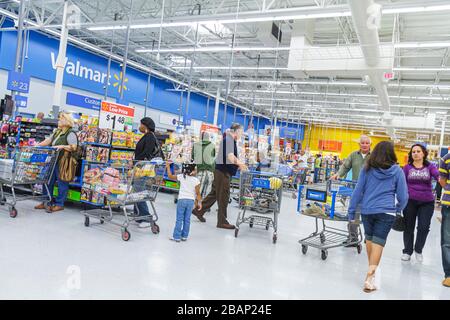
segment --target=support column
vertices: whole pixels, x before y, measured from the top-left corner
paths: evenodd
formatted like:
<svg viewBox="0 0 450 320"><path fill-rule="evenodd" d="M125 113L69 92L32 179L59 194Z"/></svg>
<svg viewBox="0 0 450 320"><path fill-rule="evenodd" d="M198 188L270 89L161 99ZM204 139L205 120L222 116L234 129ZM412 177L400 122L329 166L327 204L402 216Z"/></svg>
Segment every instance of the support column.
<svg viewBox="0 0 450 320"><path fill-rule="evenodd" d="M442 148L443 148L444 139L445 135L445 120L442 121L442 122L440 138L439 149L439 153L440 153Z"/></svg>
<svg viewBox="0 0 450 320"><path fill-rule="evenodd" d="M68 35L67 21L68 9L68 2L67 0L64 2L63 17L59 49L58 56L56 62L56 70L55 87L53 99L53 115L55 119L57 119L59 110L61 104L61 100L63 81L64 72L65 66L67 61L66 54Z"/></svg>
<svg viewBox="0 0 450 320"><path fill-rule="evenodd" d="M213 124L217 126L218 120L219 109L220 103L220 86L219 88L218 86L217 91L215 102L214 116L214 120Z"/></svg>

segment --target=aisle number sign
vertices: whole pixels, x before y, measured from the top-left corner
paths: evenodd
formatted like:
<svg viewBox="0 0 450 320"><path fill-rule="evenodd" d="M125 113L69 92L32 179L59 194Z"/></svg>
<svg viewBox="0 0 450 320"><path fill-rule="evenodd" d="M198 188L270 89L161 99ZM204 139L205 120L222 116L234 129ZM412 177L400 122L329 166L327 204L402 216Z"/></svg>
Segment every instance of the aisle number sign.
<svg viewBox="0 0 450 320"><path fill-rule="evenodd" d="M17 92L28 93L29 91L30 80L30 76L17 72L13 71L9 71L8 75L7 86L7 90L15 91Z"/></svg>
<svg viewBox="0 0 450 320"><path fill-rule="evenodd" d="M99 123L99 128L111 129L119 131L128 131L132 129L133 122L134 116L134 107L126 106L115 103L103 101L102 100L101 107Z"/></svg>

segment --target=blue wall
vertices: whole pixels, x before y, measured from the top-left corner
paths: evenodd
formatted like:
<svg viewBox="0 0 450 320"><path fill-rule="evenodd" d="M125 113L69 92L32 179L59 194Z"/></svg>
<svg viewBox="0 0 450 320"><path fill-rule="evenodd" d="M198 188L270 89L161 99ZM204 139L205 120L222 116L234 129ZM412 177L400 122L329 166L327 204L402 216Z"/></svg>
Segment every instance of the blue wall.
<svg viewBox="0 0 450 320"><path fill-rule="evenodd" d="M63 85L102 95L104 94L104 84L101 80L106 79L108 60L103 57L96 55L72 45L68 45L66 70ZM40 33L32 31L29 35L28 56L24 63L23 72L33 77L51 82L55 81L56 72L53 66L57 57L59 45L59 41ZM171 82L152 76L148 104L150 108L177 114L180 103L180 96L181 92L173 91L174 87ZM148 75L128 66L126 73L126 80L125 84L127 88L124 92L124 101L144 105ZM198 93L190 93L189 113L192 119L213 123L215 99L210 98L208 115L206 118L206 111L208 98ZM16 32L0 32L0 68L8 70L13 69L15 57L16 39ZM118 99L120 96L118 89L120 81L120 65L113 61L111 65L111 78L107 96ZM235 121L243 124L246 129L250 118L242 116L242 110L237 109ZM233 121L234 115L234 106L228 106L225 127L229 127ZM218 119L218 124L223 124L224 104L220 103ZM262 129L271 122L267 119L260 118L258 129ZM187 92L183 92L182 112L184 112L187 99ZM258 117L254 117L254 125L256 130ZM4 26L10 26L12 21L6 21Z"/></svg>

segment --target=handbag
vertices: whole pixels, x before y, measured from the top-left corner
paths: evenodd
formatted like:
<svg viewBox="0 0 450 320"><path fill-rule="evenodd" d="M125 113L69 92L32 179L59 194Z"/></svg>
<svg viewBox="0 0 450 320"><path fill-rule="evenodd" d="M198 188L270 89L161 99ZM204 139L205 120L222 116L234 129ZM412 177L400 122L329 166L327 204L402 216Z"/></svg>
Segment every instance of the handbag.
<svg viewBox="0 0 450 320"><path fill-rule="evenodd" d="M397 214L393 225L392 228L393 230L401 232L404 232L406 228L406 223L404 217L401 215Z"/></svg>
<svg viewBox="0 0 450 320"><path fill-rule="evenodd" d="M67 182L71 182L75 178L78 161L72 156L72 152L66 151L64 151L64 153L61 158L59 162L59 179L62 181Z"/></svg>

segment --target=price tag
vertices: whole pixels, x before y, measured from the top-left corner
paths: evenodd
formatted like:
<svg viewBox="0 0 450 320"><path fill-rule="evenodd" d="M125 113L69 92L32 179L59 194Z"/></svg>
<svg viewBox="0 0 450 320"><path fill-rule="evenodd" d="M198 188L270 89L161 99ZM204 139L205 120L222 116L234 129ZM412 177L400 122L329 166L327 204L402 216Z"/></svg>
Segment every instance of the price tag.
<svg viewBox="0 0 450 320"><path fill-rule="evenodd" d="M134 108L129 106L125 106L115 103L110 102L102 101L101 105L101 109L99 123L99 128L109 129L113 130L124 131L131 131L134 117Z"/></svg>

